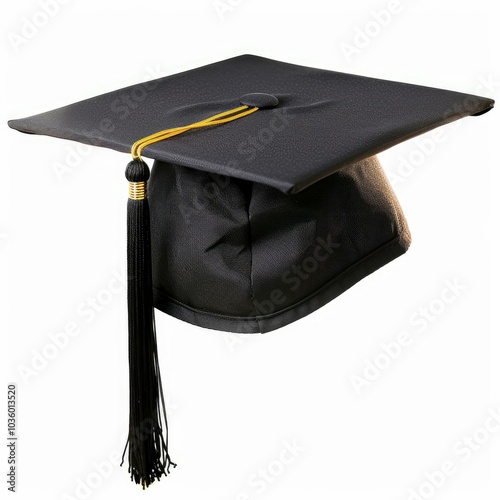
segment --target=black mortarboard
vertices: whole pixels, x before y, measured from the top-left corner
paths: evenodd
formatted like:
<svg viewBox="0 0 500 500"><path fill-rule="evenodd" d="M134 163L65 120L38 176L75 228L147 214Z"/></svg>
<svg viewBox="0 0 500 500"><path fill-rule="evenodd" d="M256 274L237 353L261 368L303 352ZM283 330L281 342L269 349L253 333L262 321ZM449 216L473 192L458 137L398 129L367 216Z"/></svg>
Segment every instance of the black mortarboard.
<svg viewBox="0 0 500 500"><path fill-rule="evenodd" d="M153 306L180 319L203 327L236 332L265 332L279 328L318 309L364 277L406 251L411 241L405 218L375 155L391 146L462 117L482 114L493 108L493 100L455 92L304 67L247 55L106 94L25 119L9 121L9 126L23 132L48 135L127 152L134 155L125 172L129 181L128 224L128 282L130 395L129 467L133 480L146 486L168 472L171 462L168 453L166 423L156 344ZM141 154L155 159L151 176Z"/></svg>

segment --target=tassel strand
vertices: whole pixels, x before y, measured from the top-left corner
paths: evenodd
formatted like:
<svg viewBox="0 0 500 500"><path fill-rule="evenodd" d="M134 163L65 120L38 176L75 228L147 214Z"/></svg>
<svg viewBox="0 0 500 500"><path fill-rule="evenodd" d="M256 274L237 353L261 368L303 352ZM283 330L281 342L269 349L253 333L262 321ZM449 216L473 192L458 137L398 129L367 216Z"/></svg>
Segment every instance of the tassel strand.
<svg viewBox="0 0 500 500"><path fill-rule="evenodd" d="M129 425L129 436L123 453L122 464L128 447L129 472L133 481L145 488L155 481L168 474L171 466L175 467L168 453L168 426L159 365L153 303L152 282L150 218L146 188L150 173L149 168L145 162L140 159L135 159L127 165L126 177L129 182L129 198L127 207L128 229L127 254L128 268L129 364L130 402Z"/></svg>

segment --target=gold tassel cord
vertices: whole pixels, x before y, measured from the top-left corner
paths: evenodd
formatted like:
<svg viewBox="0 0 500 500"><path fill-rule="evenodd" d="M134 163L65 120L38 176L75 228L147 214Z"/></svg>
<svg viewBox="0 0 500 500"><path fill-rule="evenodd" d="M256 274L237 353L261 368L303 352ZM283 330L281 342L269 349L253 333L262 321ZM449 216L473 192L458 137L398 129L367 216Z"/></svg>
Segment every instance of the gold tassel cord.
<svg viewBox="0 0 500 500"><path fill-rule="evenodd" d="M251 107L244 105L215 115L195 123L185 126L166 129L147 136L135 142L132 147L131 152L133 159L141 159L141 154L144 148L151 145L181 134L189 130L227 123L243 117L253 113L259 109L258 107Z"/></svg>

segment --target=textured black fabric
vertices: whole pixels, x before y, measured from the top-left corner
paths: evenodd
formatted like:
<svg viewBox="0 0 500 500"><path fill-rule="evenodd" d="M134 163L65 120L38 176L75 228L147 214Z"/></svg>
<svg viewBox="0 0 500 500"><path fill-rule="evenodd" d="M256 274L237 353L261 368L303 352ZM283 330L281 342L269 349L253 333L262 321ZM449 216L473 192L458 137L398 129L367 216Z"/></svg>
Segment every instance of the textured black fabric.
<svg viewBox="0 0 500 500"><path fill-rule="evenodd" d="M493 100L455 92L304 67L249 55L245 55L182 73L116 91L52 111L23 119L10 121L9 126L24 132L49 135L128 152L134 142L148 135L164 129L186 125L240 105L240 97L250 93L265 93L275 95L280 102L277 107L262 110L225 125L193 131L147 147L144 156L183 166L269 185L286 192L298 192L345 166L373 155L400 142L462 117L482 113L492 108Z"/></svg>
<svg viewBox="0 0 500 500"><path fill-rule="evenodd" d="M287 195L274 188L256 183L218 176L157 161L153 167L149 190L153 232L152 236L153 268L156 307L183 320L209 328L239 332L265 332L281 327L312 312L376 269L406 251L410 243L410 237L403 214L377 159L373 157L345 168L295 195Z"/></svg>
<svg viewBox="0 0 500 500"><path fill-rule="evenodd" d="M305 67L249 55L244 55L189 71L123 89L31 117L10 121L8 125L23 132L49 135L128 152L135 141L160 130L189 124L239 106L241 100L251 106L257 103L266 107L231 123L190 131L147 147L143 154L156 160L149 185L151 211L152 257L155 306L169 314L205 327L242 332L261 332L278 328L317 309L374 270L406 251L411 240L401 210L374 155L389 147L461 117L485 113L495 105L491 99L449 91Z"/></svg>

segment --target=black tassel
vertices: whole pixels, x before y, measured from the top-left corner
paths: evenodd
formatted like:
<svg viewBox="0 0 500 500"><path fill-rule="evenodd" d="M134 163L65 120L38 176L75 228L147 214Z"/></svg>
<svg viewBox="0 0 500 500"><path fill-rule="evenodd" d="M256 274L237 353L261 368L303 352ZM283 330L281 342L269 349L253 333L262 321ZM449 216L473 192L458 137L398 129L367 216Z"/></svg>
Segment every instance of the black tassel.
<svg viewBox="0 0 500 500"><path fill-rule="evenodd" d="M152 283L150 216L147 195L147 183L150 173L147 164L140 159L136 159L127 164L126 177L129 182L129 197L127 209L128 240L127 245L128 271L129 374L130 396L129 435L122 459L122 465L128 445L129 472L132 480L146 488L157 479L169 473L170 466L176 466L170 459L168 452L168 428L159 367L155 327Z"/></svg>

